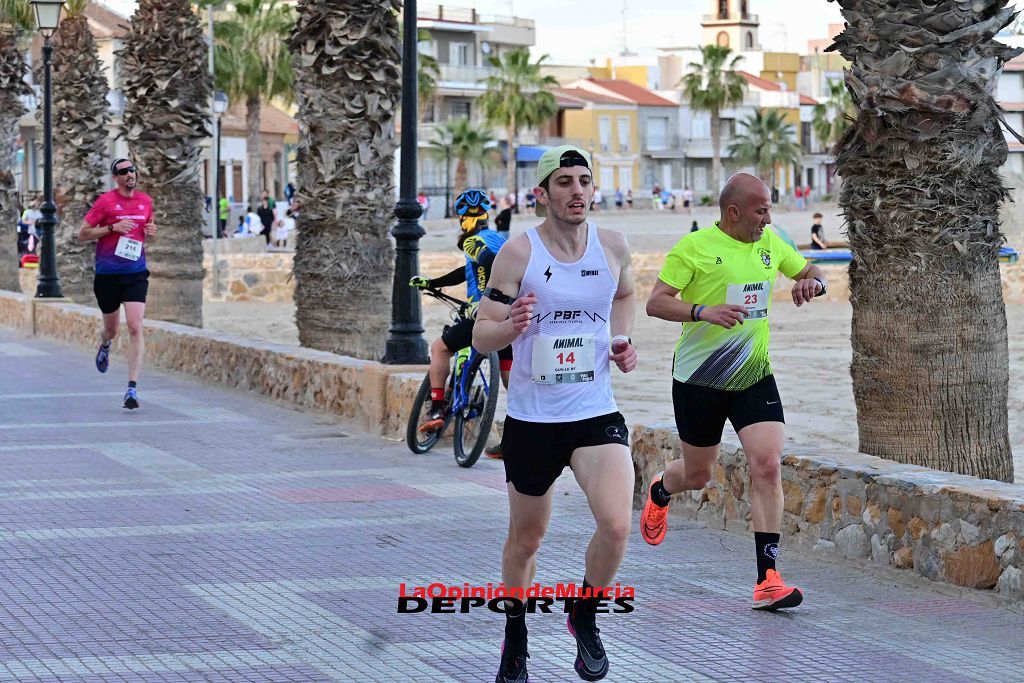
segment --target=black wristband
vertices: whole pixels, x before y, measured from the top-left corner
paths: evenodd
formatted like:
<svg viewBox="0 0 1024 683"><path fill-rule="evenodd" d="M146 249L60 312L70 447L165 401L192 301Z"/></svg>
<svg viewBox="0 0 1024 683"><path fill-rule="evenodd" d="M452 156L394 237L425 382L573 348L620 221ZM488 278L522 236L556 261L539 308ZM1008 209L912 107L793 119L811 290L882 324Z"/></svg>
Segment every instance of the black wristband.
<svg viewBox="0 0 1024 683"><path fill-rule="evenodd" d="M691 304L691 311L690 315L691 317L691 321L696 322L695 312L697 305L697 304L693 303L695 304Z"/></svg>
<svg viewBox="0 0 1024 683"><path fill-rule="evenodd" d="M826 293L826 286L824 282L819 278L815 277L814 280L818 282L822 289L816 294L814 298L822 296Z"/></svg>
<svg viewBox="0 0 1024 683"><path fill-rule="evenodd" d="M488 286L483 292L483 296L491 299L499 303L511 306L515 301L515 299L506 295L499 290Z"/></svg>

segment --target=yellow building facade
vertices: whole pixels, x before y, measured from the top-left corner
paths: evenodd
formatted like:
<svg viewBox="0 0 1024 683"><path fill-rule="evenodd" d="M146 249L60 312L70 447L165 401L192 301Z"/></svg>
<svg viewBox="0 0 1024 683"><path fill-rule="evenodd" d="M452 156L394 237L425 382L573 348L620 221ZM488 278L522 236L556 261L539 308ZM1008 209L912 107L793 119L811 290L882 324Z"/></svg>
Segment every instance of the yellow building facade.
<svg viewBox="0 0 1024 683"><path fill-rule="evenodd" d="M638 129L638 108L635 104L575 88L560 90L561 95L582 101L583 108L564 110L562 133L567 143L579 146L591 154L594 164L593 172L595 183L605 193L611 193L620 188L624 192L628 189L637 189L639 176L640 144Z"/></svg>

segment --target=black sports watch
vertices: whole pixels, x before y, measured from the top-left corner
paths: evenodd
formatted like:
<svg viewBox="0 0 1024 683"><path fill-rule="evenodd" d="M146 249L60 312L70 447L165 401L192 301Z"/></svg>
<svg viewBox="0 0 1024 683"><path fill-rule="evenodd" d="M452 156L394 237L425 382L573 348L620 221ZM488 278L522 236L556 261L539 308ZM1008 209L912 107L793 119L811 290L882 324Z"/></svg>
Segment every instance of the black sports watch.
<svg viewBox="0 0 1024 683"><path fill-rule="evenodd" d="M823 296L826 292L826 286L825 282L821 279L815 276L814 280L818 282L822 289L814 296L817 297Z"/></svg>

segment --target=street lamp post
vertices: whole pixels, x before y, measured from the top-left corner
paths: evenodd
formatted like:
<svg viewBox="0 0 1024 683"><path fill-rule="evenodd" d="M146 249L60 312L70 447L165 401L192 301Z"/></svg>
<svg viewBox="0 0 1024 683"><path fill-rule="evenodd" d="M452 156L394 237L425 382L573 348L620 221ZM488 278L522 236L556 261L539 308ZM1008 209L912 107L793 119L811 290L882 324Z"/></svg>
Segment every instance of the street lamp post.
<svg viewBox="0 0 1024 683"><path fill-rule="evenodd" d="M220 229L220 180L221 124L222 116L227 110L229 103L227 95L221 91L217 91L213 97L213 109L215 116L214 126L215 130L214 142L213 177L213 183L211 213L214 217L211 248L212 257L213 294L219 294L219 275L217 245Z"/></svg>
<svg viewBox="0 0 1024 683"><path fill-rule="evenodd" d="M450 178L450 158L451 146L449 143L445 148L445 159L446 163L445 174L445 207L444 218L447 219L451 218Z"/></svg>
<svg viewBox="0 0 1024 683"><path fill-rule="evenodd" d="M419 221L423 209L416 200L417 152L417 21L416 0L407 0L404 4L402 79L400 195L395 211L398 220L392 232L396 242L396 258L392 304L392 319L383 362L390 364L424 364L428 362L427 346L423 334L421 300L409 284L410 278L418 273L419 239L426 234Z"/></svg>
<svg viewBox="0 0 1024 683"><path fill-rule="evenodd" d="M37 222L40 234L40 266L36 294L36 298L61 298L63 294L57 272L55 236L56 218L56 207L53 196L51 106L51 65L52 45L49 41L59 24L63 7L63 0L32 0L37 20L37 26L44 39L42 51L43 58L44 88L43 98L44 102L43 128L44 148L44 196L40 211L42 215Z"/></svg>

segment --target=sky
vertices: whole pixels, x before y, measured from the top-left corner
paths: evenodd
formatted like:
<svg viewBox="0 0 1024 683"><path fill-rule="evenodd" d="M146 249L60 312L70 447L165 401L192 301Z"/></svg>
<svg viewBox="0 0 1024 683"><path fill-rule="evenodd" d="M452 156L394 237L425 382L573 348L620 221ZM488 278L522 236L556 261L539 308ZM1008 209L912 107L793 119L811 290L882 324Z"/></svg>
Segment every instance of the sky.
<svg viewBox="0 0 1024 683"><path fill-rule="evenodd" d="M619 54L623 48L623 6L626 7L625 37L629 50L645 57L655 56L657 47L699 45L702 15L711 12L712 2L705 0L521 0L420 0L420 6L442 4L454 7L473 7L483 14L513 15L535 20L537 28L536 54L550 54L551 63L587 65L589 61ZM760 16L760 43L765 50L805 52L807 39L826 38L828 23L842 23L838 4L824 0L749 0L749 11ZM135 0L100 0L127 17L135 10Z"/></svg>
<svg viewBox="0 0 1024 683"><path fill-rule="evenodd" d="M447 0L444 5L474 7L481 13L519 16L535 20L537 28L537 52L550 54L552 63L588 64L590 58L600 58L618 54L623 48L623 6L626 5L626 41L630 51L646 56L653 56L657 47L699 45L701 35L700 23L704 14L710 14L713 3L705 0L588 0L581 2L566 0ZM838 4L824 0L749 0L749 11L760 16L760 43L765 50L805 52L807 40L827 37L828 23L843 23Z"/></svg>

